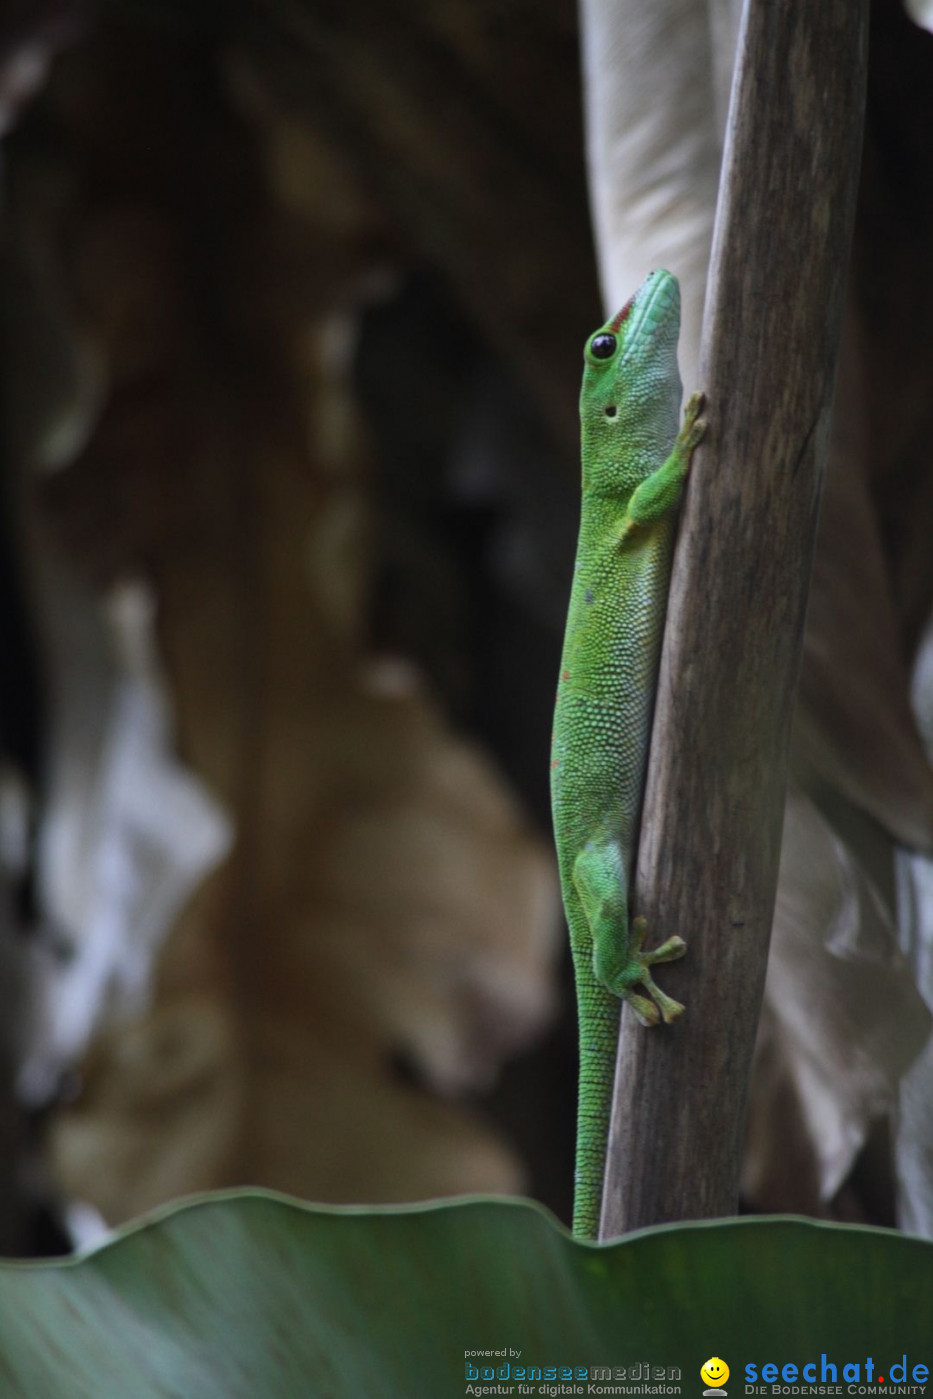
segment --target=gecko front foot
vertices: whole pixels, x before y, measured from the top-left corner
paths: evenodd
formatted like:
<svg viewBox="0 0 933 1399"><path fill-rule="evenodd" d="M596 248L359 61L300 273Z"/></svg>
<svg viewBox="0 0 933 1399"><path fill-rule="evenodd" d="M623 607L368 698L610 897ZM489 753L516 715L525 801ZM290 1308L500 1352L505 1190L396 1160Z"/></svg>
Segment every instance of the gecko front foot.
<svg viewBox="0 0 933 1399"><path fill-rule="evenodd" d="M690 397L684 409L684 420L675 445L683 452L689 454L699 445L705 435L708 425L707 420L701 416L706 405L706 395L701 391L695 391Z"/></svg>
<svg viewBox="0 0 933 1399"><path fill-rule="evenodd" d="M669 516L679 503L684 480L689 470L692 453L705 436L708 425L707 419L702 416L706 401L705 394L698 391L692 394L685 407L683 423L673 445L672 451L664 463L639 482L629 498L618 537L620 547L628 544L639 531Z"/></svg>

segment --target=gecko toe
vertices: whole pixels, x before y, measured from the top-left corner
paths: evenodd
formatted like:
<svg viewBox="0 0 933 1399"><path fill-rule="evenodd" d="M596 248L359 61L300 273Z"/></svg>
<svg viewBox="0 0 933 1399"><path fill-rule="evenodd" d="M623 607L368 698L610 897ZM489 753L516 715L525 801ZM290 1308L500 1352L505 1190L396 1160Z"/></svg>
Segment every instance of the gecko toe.
<svg viewBox="0 0 933 1399"><path fill-rule="evenodd" d="M682 958L686 952L686 944L682 938L676 935L670 938L653 950L642 954L642 958L646 966L658 963L670 962Z"/></svg>
<svg viewBox="0 0 933 1399"><path fill-rule="evenodd" d="M682 1014L685 1008L683 1004L671 998L661 994L660 1003L660 1014L665 1024L670 1024Z"/></svg>
<svg viewBox="0 0 933 1399"><path fill-rule="evenodd" d="M651 1027L658 1024L662 1013L654 1003L646 998L641 996L636 993L630 992L626 997L636 1018L640 1024L646 1027Z"/></svg>

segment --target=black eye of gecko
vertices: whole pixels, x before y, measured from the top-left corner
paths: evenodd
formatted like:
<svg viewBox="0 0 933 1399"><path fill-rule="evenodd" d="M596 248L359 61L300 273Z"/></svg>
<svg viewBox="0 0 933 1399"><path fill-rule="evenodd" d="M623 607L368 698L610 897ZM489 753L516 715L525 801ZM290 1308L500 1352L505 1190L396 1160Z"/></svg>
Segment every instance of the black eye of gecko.
<svg viewBox="0 0 933 1399"><path fill-rule="evenodd" d="M608 417L615 417L617 413L617 407L610 405L605 408L605 415Z"/></svg>
<svg viewBox="0 0 933 1399"><path fill-rule="evenodd" d="M599 333L593 337L590 343L590 354L597 359L608 359L615 353L617 342L616 337L609 333Z"/></svg>

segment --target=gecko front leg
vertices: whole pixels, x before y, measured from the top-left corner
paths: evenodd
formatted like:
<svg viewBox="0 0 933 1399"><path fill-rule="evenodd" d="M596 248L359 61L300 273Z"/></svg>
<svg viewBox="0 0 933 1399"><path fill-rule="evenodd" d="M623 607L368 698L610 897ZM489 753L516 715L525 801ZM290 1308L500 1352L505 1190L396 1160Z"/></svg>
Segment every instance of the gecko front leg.
<svg viewBox="0 0 933 1399"><path fill-rule="evenodd" d="M624 543L643 528L665 517L678 506L693 452L702 440L707 429L707 420L701 416L705 405L705 394L696 391L690 397L684 411L684 421L670 454L663 464L640 483L631 495L620 534L620 542Z"/></svg>

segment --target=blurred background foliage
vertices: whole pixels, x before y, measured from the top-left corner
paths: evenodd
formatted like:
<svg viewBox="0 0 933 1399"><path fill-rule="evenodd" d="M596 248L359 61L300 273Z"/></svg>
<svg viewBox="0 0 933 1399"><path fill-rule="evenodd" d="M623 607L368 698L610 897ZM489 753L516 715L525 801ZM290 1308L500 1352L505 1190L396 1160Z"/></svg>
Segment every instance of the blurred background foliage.
<svg viewBox="0 0 933 1399"><path fill-rule="evenodd" d="M603 288L634 284L662 256L685 283L684 377L691 387L737 6L688 0L614 6L619 42L584 49L572 0L188 0L13 0L0 23L0 99L5 133L0 284L4 362L0 623L7 661L0 686L3 1046L0 1247L9 1254L58 1249L188 1191L255 1183L323 1202L392 1202L471 1191L531 1192L566 1218L570 1200L577 1032L549 841L546 750L577 512L576 401L581 343L603 317L588 203L592 198ZM747 1148L745 1204L933 1230L933 1124L930 1119L931 910L933 679L927 628L933 584L933 429L930 115L933 41L893 0L875 0L865 167L836 421L811 610L775 934Z"/></svg>

